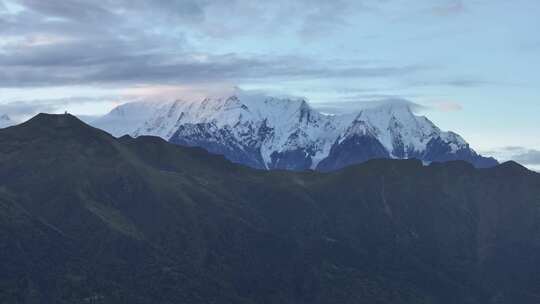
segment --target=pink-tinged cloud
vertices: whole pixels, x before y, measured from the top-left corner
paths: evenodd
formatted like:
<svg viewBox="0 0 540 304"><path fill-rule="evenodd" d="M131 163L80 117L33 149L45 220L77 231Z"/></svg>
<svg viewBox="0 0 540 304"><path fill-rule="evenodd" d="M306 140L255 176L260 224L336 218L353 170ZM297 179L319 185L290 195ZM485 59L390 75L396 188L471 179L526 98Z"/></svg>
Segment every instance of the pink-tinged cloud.
<svg viewBox="0 0 540 304"><path fill-rule="evenodd" d="M459 103L448 101L442 101L434 104L434 107L438 110L444 112L454 112L463 110L463 107Z"/></svg>
<svg viewBox="0 0 540 304"><path fill-rule="evenodd" d="M120 94L127 100L163 101L180 99L185 100L201 100L206 97L219 96L233 94L237 88L231 84L225 83L213 83L215 84L201 85L144 85L136 86L121 90Z"/></svg>

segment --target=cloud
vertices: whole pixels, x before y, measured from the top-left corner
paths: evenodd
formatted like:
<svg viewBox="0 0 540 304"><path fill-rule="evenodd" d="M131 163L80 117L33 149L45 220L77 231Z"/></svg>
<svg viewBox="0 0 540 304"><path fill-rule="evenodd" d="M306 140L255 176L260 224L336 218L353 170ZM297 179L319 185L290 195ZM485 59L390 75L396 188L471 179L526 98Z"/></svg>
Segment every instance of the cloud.
<svg viewBox="0 0 540 304"><path fill-rule="evenodd" d="M113 23L122 27L133 25L145 25L153 29L164 25L169 30L181 29L187 26L192 30L204 35L215 38L226 38L248 33L275 34L283 30L301 32L309 31L313 33L318 29L323 29L322 33L333 27L337 28L345 23L344 19L351 16L353 12L363 11L368 7L363 3L375 1L341 0L332 1L314 0L305 0L289 1L285 0L267 1L189 0L162 0L158 1L136 0L105 0L101 1L83 0L49 0L45 1L35 0L19 0L15 1L24 8L28 14L32 14L38 17L51 17L64 22L89 25L105 28Z"/></svg>
<svg viewBox="0 0 540 304"><path fill-rule="evenodd" d="M414 95L406 96L402 95L384 94L364 93L347 96L341 96L339 101L319 102L313 105L315 107L323 112L332 114L354 112L366 108L378 106L386 104L394 104L398 105L403 104L407 105L412 111L418 114L431 111L451 112L460 111L464 108L458 103L450 101L433 102L424 104L411 101L410 98L419 97Z"/></svg>
<svg viewBox="0 0 540 304"><path fill-rule="evenodd" d="M411 86L416 86L420 87L429 86L442 86L462 88L474 88L493 85L499 85L503 83L497 82L478 79L462 78L457 78L453 79L447 80L449 79L432 80L426 81L427 80L415 81L411 81L407 83Z"/></svg>
<svg viewBox="0 0 540 304"><path fill-rule="evenodd" d="M443 3L433 7L431 10L434 15L439 16L449 16L458 15L464 13L466 10L465 4L464 4L463 0L444 0Z"/></svg>
<svg viewBox="0 0 540 304"><path fill-rule="evenodd" d="M502 147L488 151L483 151L487 155L491 155L499 160L504 161L512 160L517 162L523 165L533 169L540 167L540 150L532 148L520 146L506 146Z"/></svg>
<svg viewBox="0 0 540 304"><path fill-rule="evenodd" d="M394 80L422 78L424 71L441 68L425 65L360 60L363 53L360 47L358 53L341 61L331 60L330 55L317 53L319 48L332 41L332 36L351 29L367 14L376 13L378 17L386 18L411 10L434 8L433 12L442 15L459 12L465 9L462 1L437 0L435 8L431 1L403 5L392 1L370 0L286 0L264 1L216 0L100 0L0 0L0 88L79 86L118 88L159 88L171 96L173 91L164 87L208 87L213 84L264 85L270 84L283 88L290 84L306 83L312 87L338 83L353 88L364 80L378 82L388 91ZM268 42L275 38L282 43L316 42L318 46L311 51L287 53L288 47L269 45L266 51L252 46L253 40ZM439 85L458 87L473 87L490 84L487 81L464 79L411 83L410 86ZM345 96L342 100L354 103L356 97L364 101L408 97L380 94L371 96ZM457 110L459 105L444 104L439 109L446 111ZM362 41L364 36L350 37Z"/></svg>
<svg viewBox="0 0 540 304"><path fill-rule="evenodd" d="M6 114L11 117L15 119L21 117L30 116L39 112L51 112L55 108L50 104L43 104L30 101L18 101L16 102L12 102L5 104L0 104L0 114L2 115Z"/></svg>
<svg viewBox="0 0 540 304"><path fill-rule="evenodd" d="M122 97L114 96L100 96L96 97L74 96L73 97L61 98L22 100L13 101L5 103L0 103L0 115L6 114L15 121L22 121L40 112L47 113L51 113L62 112L70 106L79 105L101 103L109 103L116 100L119 103L127 101L127 99L123 100Z"/></svg>
<svg viewBox="0 0 540 304"><path fill-rule="evenodd" d="M315 61L295 56L241 55L233 53L218 55L184 52L168 53L170 52L139 51L139 47L131 42L101 40L95 45L78 42L67 42L29 47L16 46L4 49L8 54L0 54L0 65L4 67L0 72L0 86L6 87L70 85L91 83L96 84L119 83L123 84L164 83L188 83L218 81L241 81L274 78L302 79L337 78L388 77L413 74L426 68L421 66L359 66L337 65L320 61Z"/></svg>
<svg viewBox="0 0 540 304"><path fill-rule="evenodd" d="M119 92L122 100L137 101L141 100L148 101L169 101L179 99L191 101L192 100L201 100L207 97L219 96L219 97L232 95L239 92L241 88L225 83L210 83L212 84L200 85L146 85L130 87Z"/></svg>
<svg viewBox="0 0 540 304"><path fill-rule="evenodd" d="M513 156L512 159L524 165L540 165L540 150L537 150L531 149L519 154Z"/></svg>
<svg viewBox="0 0 540 304"><path fill-rule="evenodd" d="M331 114L335 114L354 113L366 109L389 105L398 106L403 106L407 107L414 112L420 112L428 109L423 105L419 104L403 98L399 96L387 95L374 95L373 98L365 99L349 100L330 102L325 102L313 103L312 106L321 112Z"/></svg>
<svg viewBox="0 0 540 304"><path fill-rule="evenodd" d="M360 0L356 4L356 8L350 1L336 0L334 1L317 1L316 5L312 5L308 7L308 11L305 16L298 31L303 38L310 39L314 37L317 37L322 34L327 34L332 32L337 29L345 27L349 25L348 19L353 12L360 10L367 10L367 8Z"/></svg>
<svg viewBox="0 0 540 304"><path fill-rule="evenodd" d="M435 109L439 111L446 112L455 112L463 110L463 109L462 105L456 102L450 101L439 101L441 102L436 102L431 106Z"/></svg>
<svg viewBox="0 0 540 304"><path fill-rule="evenodd" d="M317 58L310 59L296 55L277 55L254 53L213 52L206 49L200 50L194 41L209 39L226 39L247 34L280 36L280 33L293 33L309 39L325 35L348 24L347 20L354 13L369 11L376 1L362 1L340 0L330 2L321 0L278 1L174 0L149 1L143 0L105 0L101 1L85 0L11 0L19 9L1 16L0 24L0 87L18 87L76 85L132 85L155 84L171 85L217 82L275 81L284 80L290 81L311 79L403 77L430 68L417 65L392 65L370 62L346 62L338 63Z"/></svg>

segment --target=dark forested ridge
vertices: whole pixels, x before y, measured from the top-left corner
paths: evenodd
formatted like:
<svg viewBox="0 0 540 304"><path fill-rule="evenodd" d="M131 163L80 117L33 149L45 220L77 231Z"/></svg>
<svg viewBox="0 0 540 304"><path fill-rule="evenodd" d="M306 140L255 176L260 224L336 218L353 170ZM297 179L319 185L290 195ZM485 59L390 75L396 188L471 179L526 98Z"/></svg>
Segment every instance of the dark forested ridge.
<svg viewBox="0 0 540 304"><path fill-rule="evenodd" d="M449 162L424 166L417 160L374 160L330 173L273 171L260 171L234 164L200 149L175 146L155 137L115 138L102 131L88 126L71 115L39 115L24 124L0 130L0 303L352 303L540 303L540 176L514 163L507 163L488 169L476 169L466 162Z"/></svg>

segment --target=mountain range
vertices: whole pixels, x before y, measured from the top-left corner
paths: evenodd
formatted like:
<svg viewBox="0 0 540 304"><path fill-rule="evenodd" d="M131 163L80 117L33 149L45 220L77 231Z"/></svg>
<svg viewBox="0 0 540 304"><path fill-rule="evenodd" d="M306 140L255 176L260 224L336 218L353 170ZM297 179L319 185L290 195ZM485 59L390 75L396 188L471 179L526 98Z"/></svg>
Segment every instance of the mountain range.
<svg viewBox="0 0 540 304"><path fill-rule="evenodd" d="M73 116L41 114L22 124L0 130L0 303L296 303L367 303L482 304L539 303L540 292L540 175L512 162L478 170L465 161L452 161L427 165L418 160L373 160L328 173L312 171L256 170L236 164L202 149L174 145L156 137L115 137L85 124Z"/></svg>
<svg viewBox="0 0 540 304"><path fill-rule="evenodd" d="M436 161L465 160L480 168L497 165L496 159L484 157L475 152L463 138L455 133L442 131L425 117L415 115L408 102L396 101L364 109L355 113L339 115L330 115L314 110L304 99L278 98L259 95L234 94L227 97L206 98L202 101L142 102L128 103L117 107L108 114L93 121L92 125L105 130L116 136L129 135L135 137L143 135L154 135L179 145L201 147L213 153L222 155L234 162L261 169L274 169L331 171L376 158L406 159L415 158L428 163Z"/></svg>

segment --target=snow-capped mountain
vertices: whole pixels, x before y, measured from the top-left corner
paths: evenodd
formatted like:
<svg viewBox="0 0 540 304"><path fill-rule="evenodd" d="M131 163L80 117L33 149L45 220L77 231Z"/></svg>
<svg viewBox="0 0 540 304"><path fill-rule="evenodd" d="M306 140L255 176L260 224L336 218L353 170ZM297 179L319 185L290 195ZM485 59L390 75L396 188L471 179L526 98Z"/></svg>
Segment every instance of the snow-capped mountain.
<svg viewBox="0 0 540 304"><path fill-rule="evenodd" d="M15 124L15 122L6 114L2 114L4 115L0 115L0 128L3 128L11 126Z"/></svg>
<svg viewBox="0 0 540 304"><path fill-rule="evenodd" d="M207 98L201 101L137 102L122 105L92 123L116 136L128 134L132 136L152 135L161 137L175 144L202 147L213 153L221 154L232 161L257 168L301 170L312 169L327 171L375 158L417 158L426 162L456 160L466 160L478 167L487 167L497 164L496 160L479 156L457 133L443 132L425 117L415 115L407 102L394 102L366 109L354 114L336 115L327 115L314 110L304 99L278 98L241 94L237 94L223 98Z"/></svg>

